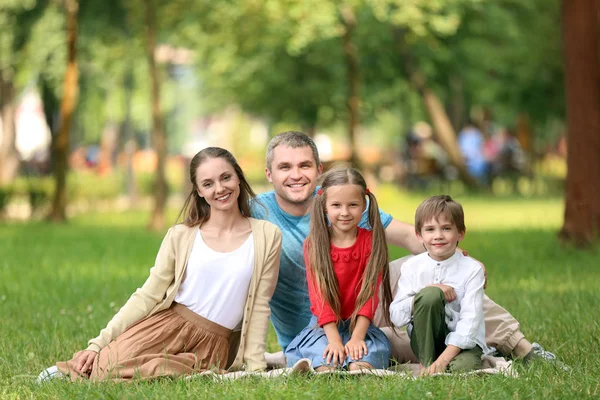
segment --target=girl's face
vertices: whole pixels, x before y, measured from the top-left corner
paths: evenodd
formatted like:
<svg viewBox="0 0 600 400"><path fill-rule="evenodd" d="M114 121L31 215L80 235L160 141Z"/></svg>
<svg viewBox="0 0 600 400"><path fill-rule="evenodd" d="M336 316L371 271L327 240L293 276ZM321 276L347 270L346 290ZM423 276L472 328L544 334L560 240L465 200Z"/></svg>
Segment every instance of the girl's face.
<svg viewBox="0 0 600 400"><path fill-rule="evenodd" d="M361 219L366 203L362 189L359 185L351 184L332 186L326 189L326 212L332 227L334 233L347 233L355 230Z"/></svg>
<svg viewBox="0 0 600 400"><path fill-rule="evenodd" d="M225 211L225 210L238 209L238 199L240 192L240 181L232 165L228 163L225 159L219 157L208 159L198 166L196 174L196 182L198 194L206 200L211 209Z"/></svg>

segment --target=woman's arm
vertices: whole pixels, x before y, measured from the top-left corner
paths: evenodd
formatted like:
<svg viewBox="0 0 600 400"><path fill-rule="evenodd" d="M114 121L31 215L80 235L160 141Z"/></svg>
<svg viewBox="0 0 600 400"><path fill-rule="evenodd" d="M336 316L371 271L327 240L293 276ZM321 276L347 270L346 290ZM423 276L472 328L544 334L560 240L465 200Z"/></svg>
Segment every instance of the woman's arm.
<svg viewBox="0 0 600 400"><path fill-rule="evenodd" d="M264 357L270 312L269 302L274 292L278 278L282 237L279 229L275 228L271 242L267 244L266 248L270 250L265 260L262 274L259 281L255 297L252 315L246 317L249 324L247 331L247 338L244 351L244 359L247 371L266 370L266 362Z"/></svg>
<svg viewBox="0 0 600 400"><path fill-rule="evenodd" d="M87 350L98 352L119 335L136 322L146 317L150 312L159 302L163 300L168 287L173 282L175 274L175 252L173 240L173 227L167 233L161 245L156 258L155 264L150 270L150 274L143 286L139 288L135 292L101 332L99 336L89 341Z"/></svg>

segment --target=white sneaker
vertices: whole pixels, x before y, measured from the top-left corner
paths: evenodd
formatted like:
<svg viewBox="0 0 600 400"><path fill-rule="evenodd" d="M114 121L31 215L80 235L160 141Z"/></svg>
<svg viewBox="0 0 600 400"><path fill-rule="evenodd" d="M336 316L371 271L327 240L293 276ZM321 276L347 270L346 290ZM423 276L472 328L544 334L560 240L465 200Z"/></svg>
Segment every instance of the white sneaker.
<svg viewBox="0 0 600 400"><path fill-rule="evenodd" d="M53 379L65 379L67 378L65 374L63 374L60 370L59 371L57 366L51 366L40 373L37 378L36 382L39 384L49 381Z"/></svg>
<svg viewBox="0 0 600 400"><path fill-rule="evenodd" d="M273 369L284 368L286 365L286 359L284 354L283 351L278 351L280 352L272 353L266 352L264 353L268 369Z"/></svg>

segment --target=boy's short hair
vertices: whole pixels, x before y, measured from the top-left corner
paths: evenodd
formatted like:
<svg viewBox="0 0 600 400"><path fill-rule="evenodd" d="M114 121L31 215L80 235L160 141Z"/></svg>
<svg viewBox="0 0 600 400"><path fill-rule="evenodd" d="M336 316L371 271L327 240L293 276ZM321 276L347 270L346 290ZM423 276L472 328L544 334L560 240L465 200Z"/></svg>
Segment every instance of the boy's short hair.
<svg viewBox="0 0 600 400"><path fill-rule="evenodd" d="M448 195L440 195L430 197L421 203L418 207L415 214L415 231L420 234L423 226L426 222L432 219L437 219L441 214L454 224L459 232L464 233L466 229L464 221L464 213L461 204L455 201Z"/></svg>

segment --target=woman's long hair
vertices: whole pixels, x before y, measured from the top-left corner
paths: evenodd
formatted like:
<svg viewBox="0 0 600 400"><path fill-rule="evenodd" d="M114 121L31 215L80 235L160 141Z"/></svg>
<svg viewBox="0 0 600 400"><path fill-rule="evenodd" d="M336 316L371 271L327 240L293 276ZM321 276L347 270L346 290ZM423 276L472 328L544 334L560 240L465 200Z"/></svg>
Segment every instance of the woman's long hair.
<svg viewBox="0 0 600 400"><path fill-rule="evenodd" d="M208 147L197 153L192 159L190 163L190 180L192 188L177 218L176 222L180 221L182 216L184 216L183 223L188 227L200 226L210 218L210 207L204 198L199 195L196 178L198 167L207 160L213 158L221 158L228 162L233 168L240 182L240 193L237 200L240 212L246 217L250 217L250 201L255 201L256 195L247 181L241 168L234 157L228 150L217 147Z"/></svg>
<svg viewBox="0 0 600 400"><path fill-rule="evenodd" d="M369 223L372 229L372 250L362 280L354 311L351 317L350 329L353 330L357 320L359 311L371 297L379 295L376 291L378 279L381 278L382 294L382 302L384 310L384 318L388 326L393 326L389 314L389 307L392 301L392 296L389 278L389 258L384 228L381 222L377 201L374 195L367 190L366 182L359 172L353 168L340 168L331 170L324 174L321 188L322 194L318 194L313 201L310 228L306 246L310 261L309 270L313 277L322 298L332 309L340 322L341 318L340 289L334 271L330 253L330 246L331 236L326 211L327 189L331 187L350 184L358 185L362 190L362 194L369 198L368 211Z"/></svg>

